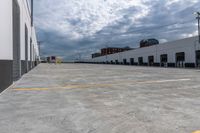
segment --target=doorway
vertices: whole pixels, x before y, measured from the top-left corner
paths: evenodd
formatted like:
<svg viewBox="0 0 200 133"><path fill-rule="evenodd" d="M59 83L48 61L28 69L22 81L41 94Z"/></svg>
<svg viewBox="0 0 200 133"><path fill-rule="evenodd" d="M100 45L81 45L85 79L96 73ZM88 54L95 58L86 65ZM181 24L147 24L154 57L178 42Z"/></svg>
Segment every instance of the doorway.
<svg viewBox="0 0 200 133"><path fill-rule="evenodd" d="M123 59L123 64L126 65L127 64L127 60L125 59Z"/></svg>
<svg viewBox="0 0 200 133"><path fill-rule="evenodd" d="M196 52L196 67L200 68L200 50L199 50L197 51Z"/></svg>
<svg viewBox="0 0 200 133"><path fill-rule="evenodd" d="M168 57L168 55L166 54L164 54L160 56L161 67L167 67Z"/></svg>
<svg viewBox="0 0 200 133"><path fill-rule="evenodd" d="M13 81L15 81L19 79L21 75L21 69L20 71L21 66L20 55L20 9L18 4L16 0L13 0L13 6L12 4L13 12Z"/></svg>
<svg viewBox="0 0 200 133"><path fill-rule="evenodd" d="M130 58L130 65L134 65L134 58Z"/></svg>
<svg viewBox="0 0 200 133"><path fill-rule="evenodd" d="M176 53L176 66L180 68L183 68L185 64L184 65L185 61L185 53L183 52L179 52L181 53Z"/></svg>
<svg viewBox="0 0 200 133"><path fill-rule="evenodd" d="M119 61L117 60L115 60L115 64L119 64Z"/></svg>
<svg viewBox="0 0 200 133"><path fill-rule="evenodd" d="M154 56L149 56L148 59L148 64L149 66L153 66L154 64Z"/></svg>
<svg viewBox="0 0 200 133"><path fill-rule="evenodd" d="M143 65L143 57L139 57L138 59L138 63L139 65Z"/></svg>

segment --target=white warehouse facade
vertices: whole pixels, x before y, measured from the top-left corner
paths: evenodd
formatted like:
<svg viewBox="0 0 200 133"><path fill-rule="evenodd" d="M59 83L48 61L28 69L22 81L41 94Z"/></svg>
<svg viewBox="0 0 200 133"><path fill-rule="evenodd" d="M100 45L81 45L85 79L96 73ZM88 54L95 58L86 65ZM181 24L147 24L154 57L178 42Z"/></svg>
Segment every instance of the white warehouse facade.
<svg viewBox="0 0 200 133"><path fill-rule="evenodd" d="M30 13L28 2L25 0L4 0L0 1L0 19L1 17L0 26L0 92L2 91L13 83L13 81L14 81L18 80L21 76L29 71L37 65L39 60L39 52L38 48L36 35L34 27L31 24L31 11Z"/></svg>
<svg viewBox="0 0 200 133"><path fill-rule="evenodd" d="M198 41L198 37L190 37L192 38L187 38L180 40L175 41L151 46L142 48L138 48L133 50L118 53L99 57L91 59L83 62L93 63L112 64L137 65L146 66L151 66L172 67L188 67L192 68L200 66L200 45Z"/></svg>

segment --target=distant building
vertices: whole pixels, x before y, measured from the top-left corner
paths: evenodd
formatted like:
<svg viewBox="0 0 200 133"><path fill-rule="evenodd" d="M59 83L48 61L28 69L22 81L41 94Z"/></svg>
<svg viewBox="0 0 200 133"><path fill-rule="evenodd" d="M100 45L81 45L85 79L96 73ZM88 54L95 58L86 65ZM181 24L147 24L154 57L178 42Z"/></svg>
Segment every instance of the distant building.
<svg viewBox="0 0 200 133"><path fill-rule="evenodd" d="M100 57L101 55L101 53L94 53L93 55L92 53L92 58Z"/></svg>
<svg viewBox="0 0 200 133"><path fill-rule="evenodd" d="M129 47L120 48L116 47L109 47L101 49L101 56L112 54L126 51L131 50L133 49Z"/></svg>
<svg viewBox="0 0 200 133"><path fill-rule="evenodd" d="M189 37L191 38L187 38L170 42L167 42L160 45L155 45L159 43L150 43L143 48L139 48L119 53L116 53L111 55L103 56L87 60L87 62L95 63L110 64L119 64L130 65L147 66L151 66L170 67L191 68L195 67L200 68L200 45L198 42L198 37ZM152 46L147 46L150 45Z"/></svg>
<svg viewBox="0 0 200 133"><path fill-rule="evenodd" d="M55 56L51 56L47 57L47 62L50 63L56 63L56 61L57 57Z"/></svg>
<svg viewBox="0 0 200 133"><path fill-rule="evenodd" d="M141 40L140 43L140 48L145 47L156 45L160 44L159 43L159 41L155 39L143 39L145 40Z"/></svg>
<svg viewBox="0 0 200 133"><path fill-rule="evenodd" d="M45 59L43 59L42 63L54 63L59 64L63 63L63 61L62 57L52 56L47 56L49 57L45 57Z"/></svg>

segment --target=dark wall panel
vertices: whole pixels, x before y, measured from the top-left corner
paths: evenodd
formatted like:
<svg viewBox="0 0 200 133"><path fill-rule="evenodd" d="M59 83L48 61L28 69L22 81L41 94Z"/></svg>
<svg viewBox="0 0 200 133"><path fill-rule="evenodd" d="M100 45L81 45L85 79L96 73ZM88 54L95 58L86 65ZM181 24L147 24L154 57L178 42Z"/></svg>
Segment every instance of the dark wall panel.
<svg viewBox="0 0 200 133"><path fill-rule="evenodd" d="M0 93L3 91L13 83L12 76L13 61L9 60L0 60Z"/></svg>
<svg viewBox="0 0 200 133"><path fill-rule="evenodd" d="M195 68L195 63L185 63L185 67L188 68Z"/></svg>
<svg viewBox="0 0 200 133"><path fill-rule="evenodd" d="M21 75L25 74L26 72L27 74L27 62L25 60L21 60Z"/></svg>
<svg viewBox="0 0 200 133"><path fill-rule="evenodd" d="M168 67L176 67L176 64L174 63L168 63Z"/></svg>
<svg viewBox="0 0 200 133"><path fill-rule="evenodd" d="M30 61L28 61L28 70L29 72L32 68L31 65L32 67L32 62Z"/></svg>

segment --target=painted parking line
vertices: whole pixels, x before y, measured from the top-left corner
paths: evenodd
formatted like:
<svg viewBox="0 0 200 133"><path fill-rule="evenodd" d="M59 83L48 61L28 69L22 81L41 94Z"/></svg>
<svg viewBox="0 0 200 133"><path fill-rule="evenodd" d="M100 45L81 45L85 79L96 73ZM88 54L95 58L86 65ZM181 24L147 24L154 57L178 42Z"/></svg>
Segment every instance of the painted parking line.
<svg viewBox="0 0 200 133"><path fill-rule="evenodd" d="M70 85L63 87L56 87L42 88L15 88L12 90L19 91L40 91L51 90L55 90L70 89L80 89L89 88L98 87L102 87L102 88L111 86L114 84L83 84L81 85Z"/></svg>
<svg viewBox="0 0 200 133"><path fill-rule="evenodd" d="M200 130L192 132L193 133L200 133Z"/></svg>
<svg viewBox="0 0 200 133"><path fill-rule="evenodd" d="M50 89L48 88L15 88L12 90L21 91L45 91Z"/></svg>
<svg viewBox="0 0 200 133"><path fill-rule="evenodd" d="M97 88L103 88L115 86L118 85L116 86L125 85L129 85L146 84L150 84L163 83L178 82L189 81L192 79L172 79L170 80L159 80L143 81L118 81L105 84L104 83L92 84L80 84L61 86L56 87L42 88L15 88L12 90L21 91L39 91L54 90L71 89L80 89Z"/></svg>

